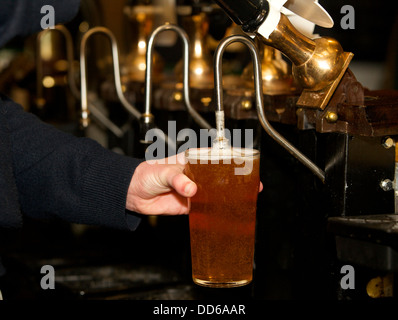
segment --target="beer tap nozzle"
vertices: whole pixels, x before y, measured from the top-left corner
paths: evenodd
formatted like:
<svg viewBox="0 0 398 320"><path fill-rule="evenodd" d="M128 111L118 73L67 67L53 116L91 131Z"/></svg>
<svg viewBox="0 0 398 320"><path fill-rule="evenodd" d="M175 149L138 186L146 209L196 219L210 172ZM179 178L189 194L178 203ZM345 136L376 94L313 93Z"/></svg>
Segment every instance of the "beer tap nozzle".
<svg viewBox="0 0 398 320"><path fill-rule="evenodd" d="M273 128L266 118L263 106L263 98L261 64L260 59L256 45L249 37L239 35L235 35L226 38L221 41L218 46L215 53L215 96L217 107L217 112L223 112L223 100L222 77L222 55L228 45L234 42L240 42L246 45L249 49L251 54L253 65L253 71L255 86L255 97L258 117L262 126L267 133L269 135L292 155L308 168L323 182L325 182L325 172L322 170L314 163L297 149Z"/></svg>

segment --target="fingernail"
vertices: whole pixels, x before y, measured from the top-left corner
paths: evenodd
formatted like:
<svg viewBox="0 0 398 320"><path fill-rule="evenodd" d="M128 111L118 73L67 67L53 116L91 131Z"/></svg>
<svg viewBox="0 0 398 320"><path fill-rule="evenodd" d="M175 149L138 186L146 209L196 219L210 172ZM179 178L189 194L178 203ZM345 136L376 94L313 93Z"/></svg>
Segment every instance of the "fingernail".
<svg viewBox="0 0 398 320"><path fill-rule="evenodd" d="M184 190L185 194L190 195L192 192L193 187L192 183L188 183L185 188Z"/></svg>

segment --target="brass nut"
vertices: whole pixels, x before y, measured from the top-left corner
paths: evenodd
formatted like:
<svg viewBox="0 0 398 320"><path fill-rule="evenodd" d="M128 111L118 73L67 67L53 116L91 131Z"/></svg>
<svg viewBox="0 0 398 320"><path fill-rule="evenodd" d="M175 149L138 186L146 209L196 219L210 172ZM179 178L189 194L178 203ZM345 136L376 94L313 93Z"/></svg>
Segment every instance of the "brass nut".
<svg viewBox="0 0 398 320"><path fill-rule="evenodd" d="M205 107L208 107L210 104L212 100L212 98L210 97L202 97L204 98L200 98L202 99L200 100Z"/></svg>
<svg viewBox="0 0 398 320"><path fill-rule="evenodd" d="M366 287L366 291L369 297L374 298L379 298L383 296L383 281L381 277L377 277L372 279L371 279L368 283Z"/></svg>
<svg viewBox="0 0 398 320"><path fill-rule="evenodd" d="M299 116L300 116L303 111L303 108L298 108L296 111L296 115Z"/></svg>
<svg viewBox="0 0 398 320"><path fill-rule="evenodd" d="M388 149L394 146L395 142L391 137L385 137L382 142L383 147L387 149Z"/></svg>
<svg viewBox="0 0 398 320"><path fill-rule="evenodd" d="M374 298L388 298L393 297L394 279L394 273L390 273L385 276L378 276L374 278L369 281L366 287L366 291L369 297Z"/></svg>
<svg viewBox="0 0 398 320"><path fill-rule="evenodd" d="M338 117L337 113L333 112L327 112L326 116L325 117L326 121L330 123L334 123L337 122L338 118Z"/></svg>

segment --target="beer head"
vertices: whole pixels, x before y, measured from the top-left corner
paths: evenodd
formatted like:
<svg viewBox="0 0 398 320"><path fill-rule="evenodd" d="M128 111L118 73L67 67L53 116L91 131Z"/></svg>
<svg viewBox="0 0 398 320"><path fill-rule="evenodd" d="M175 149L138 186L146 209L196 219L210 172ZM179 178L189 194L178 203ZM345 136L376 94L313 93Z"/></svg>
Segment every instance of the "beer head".
<svg viewBox="0 0 398 320"><path fill-rule="evenodd" d="M188 163L193 164L206 164L210 165L221 164L230 164L236 167L234 171L235 175L247 175L252 173L253 167L253 161L259 158L260 154L258 150L254 149L246 148L235 148L237 147L222 149L212 147L214 148L194 148L186 150L185 156Z"/></svg>

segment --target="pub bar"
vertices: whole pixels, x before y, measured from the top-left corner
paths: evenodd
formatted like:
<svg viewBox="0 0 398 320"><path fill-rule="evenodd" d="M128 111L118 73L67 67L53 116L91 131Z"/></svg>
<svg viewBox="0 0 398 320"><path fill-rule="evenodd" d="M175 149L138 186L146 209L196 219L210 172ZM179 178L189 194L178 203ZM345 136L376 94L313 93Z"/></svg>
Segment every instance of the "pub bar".
<svg viewBox="0 0 398 320"><path fill-rule="evenodd" d="M4 300L213 300L257 301L262 300L394 301L398 296L398 4L361 0L115 0L72 0L70 5L60 6L63 1L0 1L0 11L9 12L24 24L18 31L10 23L0 28L0 39L5 39L0 51L0 167L0 298ZM17 104L42 124L53 128L54 135L46 136L23 128L24 122L10 117L10 104ZM195 182L194 196L176 194L177 178L146 178L144 169L160 170L168 165L167 174L179 170L179 178ZM89 147L73 157L73 141L94 141L99 154L94 157ZM53 162L62 148L58 141L69 144L67 170ZM174 195L173 201L188 210L182 214L169 214L170 207L160 199ZM23 222L10 224L14 200L21 204L18 210ZM129 193L147 185L146 199L129 198ZM128 181L124 178L122 164L137 161ZM56 190L44 182L53 178L73 191ZM108 197L127 204L119 218L119 207L111 202L101 203ZM147 212L140 207L152 194L158 195ZM183 155L186 163L160 163L174 160ZM109 161L99 169L102 153ZM22 151L18 139L29 141ZM49 144L54 149L46 154L41 151ZM159 190L149 183L166 183ZM113 187L123 194L108 194Z"/></svg>

